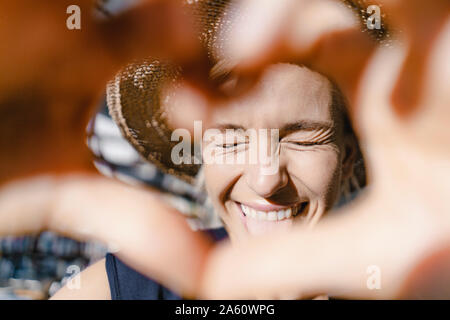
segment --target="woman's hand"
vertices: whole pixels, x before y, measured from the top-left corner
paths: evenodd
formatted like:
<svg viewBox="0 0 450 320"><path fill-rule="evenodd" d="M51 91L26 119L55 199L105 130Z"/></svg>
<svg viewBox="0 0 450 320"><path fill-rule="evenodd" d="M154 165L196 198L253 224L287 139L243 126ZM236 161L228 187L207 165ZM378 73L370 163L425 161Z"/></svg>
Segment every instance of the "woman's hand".
<svg viewBox="0 0 450 320"><path fill-rule="evenodd" d="M91 155L86 144L86 127L91 116L95 113L107 81L125 64L133 59L149 55L173 59L182 63L198 57L199 48L189 17L182 14L179 6L173 1L149 1L136 8L107 20L94 19L94 0L75 1L81 9L81 30L70 30L66 27L67 9L74 1L54 0L19 0L0 2L0 35L3 45L0 51L0 187L0 236L25 234L47 230L55 231L80 240L97 239L119 250L118 255L142 272L153 275L167 285L191 296L195 289L210 241L191 231L181 215L162 203L155 191L139 187L133 187L99 176L93 168Z"/></svg>
<svg viewBox="0 0 450 320"><path fill-rule="evenodd" d="M201 275L202 267L211 246L210 240L201 233L192 231L181 214L163 202L156 191L138 186L133 187L114 180L96 175L82 174L67 174L63 176L37 176L4 184L0 190L0 235L18 235L48 230L83 241L94 240L103 242L117 255L140 272L150 275L178 292L191 297L195 294Z"/></svg>
<svg viewBox="0 0 450 320"><path fill-rule="evenodd" d="M244 9L259 14L251 19L238 20L229 38L228 53L242 72L252 72L276 60L303 61L319 69L337 81L343 88L351 103L351 115L362 145L369 176L370 187L357 202L324 219L313 230L297 229L288 234L257 239L238 248L225 247L215 252L209 262L204 281L204 296L237 298L261 296L292 295L307 297L324 292L333 296L359 298L430 297L449 298L437 295L444 285L433 272L447 260L430 260L433 265L419 275L414 270L418 264L436 251L444 250L449 244L450 208L447 199L450 192L450 136L448 125L450 118L450 94L447 87L450 82L450 7L448 1L378 1L389 18L395 40L379 48L369 41L352 20L347 8L334 1L242 1ZM372 270L379 270L380 287L374 289L368 284Z"/></svg>
<svg viewBox="0 0 450 320"><path fill-rule="evenodd" d="M44 173L63 173L73 170L92 170L92 160L85 142L86 128L89 120L95 113L105 89L105 85L120 68L134 59L150 56L169 58L182 64L196 58L201 51L194 34L194 29L188 16L181 13L181 8L176 2L160 0L145 1L142 5L107 20L95 19L94 0L76 1L81 11L81 30L69 30L65 24L70 15L66 11L73 1L57 1L45 0L38 3L31 0L4 1L0 5L1 24L0 37L5 45L0 52L0 146L2 153L0 160L0 184L10 179Z"/></svg>
<svg viewBox="0 0 450 320"><path fill-rule="evenodd" d="M301 61L327 74L340 84L352 104L351 114L365 152L371 187L358 202L324 221L313 230L299 229L287 234L260 239L232 248L226 243L212 252L208 240L191 232L181 219L152 194L86 173L91 171L91 159L84 142L86 124L104 85L121 64L136 56L155 55L170 57L183 63L202 61L202 55L188 28L169 1L149 1L148 10L134 11L105 23L91 21L88 14L92 1L82 1L80 6L87 8L81 32L66 30L64 24L69 1L47 1L36 4L23 0L0 4L0 12L11 12L1 19L0 36L10 45L0 52L0 145L2 152L0 163L0 234L18 234L48 229L82 239L98 239L121 249L119 255L132 266L176 290L205 297L301 296L306 297L324 293L346 297L395 297L402 289L415 265L431 251L448 244L450 221L447 197L450 191L449 130L449 92L446 87L449 82L450 31L448 1L380 0L395 30L401 29L400 43L394 42L387 48L378 48L362 34L345 8L337 7L333 1L244 1L245 6L259 6L251 13L260 16L237 23L235 32L246 31L248 36L232 34L228 51L238 71L252 75L274 60ZM368 290L367 267L377 265L381 271L381 290ZM151 15L173 17L165 19L148 19Z"/></svg>

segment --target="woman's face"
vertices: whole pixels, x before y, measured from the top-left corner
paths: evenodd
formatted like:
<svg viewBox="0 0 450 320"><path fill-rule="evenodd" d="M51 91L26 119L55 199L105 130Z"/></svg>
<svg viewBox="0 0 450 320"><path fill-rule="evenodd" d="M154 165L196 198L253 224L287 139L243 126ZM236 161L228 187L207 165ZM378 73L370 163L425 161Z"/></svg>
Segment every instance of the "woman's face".
<svg viewBox="0 0 450 320"><path fill-rule="evenodd" d="M297 224L314 223L328 210L332 207L338 196L346 160L346 144L340 119L341 115L332 105L331 83L323 76L306 68L288 64L275 64L267 70L254 90L243 98L215 111L210 128L220 129L214 135L225 137L225 129L236 129L228 132L228 140L217 143L220 139L211 139L203 142L203 151L208 150L217 155L244 155L246 159L245 163L234 161L225 161L221 164L210 161L204 165L206 187L216 212L220 215L232 240L252 235L263 234L272 230L282 230ZM267 162L262 161L263 157L258 157L256 161L249 161L251 150L264 150L273 162L270 170ZM261 133L260 129L277 129L279 137L276 141L272 140L270 134ZM242 133L248 129L253 129L257 134L257 139L250 139Z"/></svg>

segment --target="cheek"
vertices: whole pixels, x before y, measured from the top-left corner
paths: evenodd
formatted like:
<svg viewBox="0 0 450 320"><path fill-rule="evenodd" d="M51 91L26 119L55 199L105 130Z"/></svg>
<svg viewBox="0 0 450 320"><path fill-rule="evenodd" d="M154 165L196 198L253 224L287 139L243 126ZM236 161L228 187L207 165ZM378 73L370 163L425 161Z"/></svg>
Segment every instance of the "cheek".
<svg viewBox="0 0 450 320"><path fill-rule="evenodd" d="M296 151L290 150L286 152L287 160L287 168L289 173L292 178L299 181L311 194L311 196L322 198L329 198L334 196L339 188L340 175L341 169L340 159L338 151L331 148L322 150L320 149L308 151Z"/></svg>
<svg viewBox="0 0 450 320"><path fill-rule="evenodd" d="M208 194L214 205L222 205L223 200L225 196L230 190L237 179L241 176L242 170L239 166L235 166L223 164L204 164L203 170L204 170L206 190Z"/></svg>
<svg viewBox="0 0 450 320"><path fill-rule="evenodd" d="M239 166L212 164L204 164L205 184L207 192L215 211L215 213L219 215L229 233L231 239L240 238L240 235L245 234L244 227L236 215L230 214L230 207L231 203L227 201L225 196L231 193L232 188L235 191L236 183L242 175L243 169Z"/></svg>

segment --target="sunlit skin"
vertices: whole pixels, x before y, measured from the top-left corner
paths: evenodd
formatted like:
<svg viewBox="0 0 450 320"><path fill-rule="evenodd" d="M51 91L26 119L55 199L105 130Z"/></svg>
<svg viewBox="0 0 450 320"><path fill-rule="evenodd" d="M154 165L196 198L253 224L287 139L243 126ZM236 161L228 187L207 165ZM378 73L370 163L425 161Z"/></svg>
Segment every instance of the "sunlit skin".
<svg viewBox="0 0 450 320"><path fill-rule="evenodd" d="M246 95L223 108L217 108L207 129L218 129L224 137L227 129L236 129L233 141L224 140L222 144L217 144L218 138L204 141L203 151L207 150L208 143L214 143L213 149L214 153L223 155L242 152L248 153L255 145L238 136L239 129L279 129L279 162L274 174L268 174L264 171L265 165L260 162L239 164L227 163L223 164L203 162L206 190L213 204L216 213L220 215L234 245L241 243L250 235L259 235L288 229L297 224L314 224L336 203L340 195L341 184L351 174L356 146L353 135L343 128L343 111L332 104L332 85L325 77L304 67L291 64L275 64L269 67L253 90ZM102 260L82 273L83 277L93 285L82 292L74 293L66 289L60 290L52 299L58 299L84 297L99 297L111 299L106 278L105 262ZM294 207L302 208L297 216L283 219L279 221L266 221L245 215L242 210L240 204L263 211L277 211ZM266 135L267 149L271 149L270 136ZM297 298L296 294L281 298Z"/></svg>
<svg viewBox="0 0 450 320"><path fill-rule="evenodd" d="M0 194L0 234L9 235L40 231L47 229L82 239L96 239L106 242L117 241L127 255L122 256L127 263L172 288L199 293L198 283L203 282L203 297L229 298L271 295L299 290L311 294L334 291L336 296L363 298L393 298L411 269L432 250L447 246L450 227L448 196L449 192L448 145L449 70L448 65L450 30L447 0L424 1L414 0L377 0L390 16L393 28L401 28L406 45L379 50L368 66L364 64L373 51L364 39L366 34L349 26L349 32L337 37L339 12L331 18L321 10L306 10L307 5L320 5L326 1L289 1L296 6L283 10L284 1L253 1L261 10L253 10L263 18L244 20L245 25L233 23L237 31L248 30L252 36L234 37L242 40L231 48L246 53L239 69L261 68L272 61L307 61L310 56L320 70L333 77L352 101L354 123L364 148L370 175L371 193L356 206L345 209L337 219L324 219L312 232L301 228L295 233L253 241L247 246L229 246L205 251L204 241L181 224L174 228L175 216L159 205L158 198L105 178L78 174L73 168L83 167L77 146L85 141L83 129L75 132L74 128L84 128L80 116L89 101L103 92L105 73L114 74L103 63L109 59L100 52L117 53L121 63L129 60L128 52L139 52L140 45L152 44L153 51L146 52L144 56L154 56L169 43L168 54L186 57L186 46L175 46L168 36L151 37L148 32L172 30L164 26L139 28L132 16L111 28L114 41L104 33L86 41L96 28L85 28L82 33L72 33L63 44L68 50L60 49L60 28L39 28L45 36L36 37L36 26L65 24L61 17L70 1L60 1L56 7L46 2L37 11L30 0L5 2L7 14L3 29L7 39L9 30L17 30L12 39L29 48L26 55L13 53L23 45L11 45L0 53L5 62L0 83L4 114L42 114L43 122L34 117L20 118L19 127L8 117L3 117L4 128L12 128L14 133L4 146L2 155L10 154L13 161L1 159L8 177L22 178L33 163L33 173L43 175L55 167L78 178L52 176L50 188L27 177L17 185L3 184ZM65 294L102 298L110 296L103 264L97 263L101 270L83 280L82 290L67 290ZM409 98L403 100L410 110L420 110L407 119L396 117L391 97L396 87L407 88L406 93L421 94L421 99L416 99L420 108L412 108ZM383 290L366 290L366 267L375 263L383 270ZM126 33L128 46L117 40L117 27ZM444 277L439 276L432 284L439 287L447 285ZM305 31L308 40L312 40L322 52L308 50L312 41L304 41ZM180 19L156 19L167 24L180 24ZM88 279L105 281L89 289ZM64 149L45 147L57 145L63 140ZM91 231L90 236L78 234L80 229ZM144 15L139 15L140 21L153 22ZM64 61L66 68L48 61ZM66 159L72 159L76 165L68 166ZM99 197L97 190L105 191L105 197ZM123 219L123 209L127 209L127 219ZM422 268L420 277L428 276ZM49 43L38 39L53 39ZM299 29L304 33L291 34Z"/></svg>
<svg viewBox="0 0 450 320"><path fill-rule="evenodd" d="M258 159L257 163L249 164L248 154L255 143L251 144L237 133L235 142L226 141L222 144L217 144L214 149L218 153L247 153L247 160L244 164L228 163L221 164L215 163L204 164L206 188L216 211L220 216L232 240L240 240L249 235L259 235L274 230L284 230L295 224L316 223L335 203L339 197L342 180L348 176L349 169L352 165L352 158L346 146L350 140L345 138L341 119L343 115L332 105L331 84L325 77L304 67L290 64L275 64L268 69L252 92L224 108L220 108L214 113L210 128L219 128L224 136L226 129L279 129L279 169L273 174L264 173L264 164ZM262 220L244 213L240 204L266 213L296 207L300 212L295 216L277 221ZM267 149L270 149L270 136L264 134L263 138L267 140ZM204 147L209 143L216 143L210 139Z"/></svg>

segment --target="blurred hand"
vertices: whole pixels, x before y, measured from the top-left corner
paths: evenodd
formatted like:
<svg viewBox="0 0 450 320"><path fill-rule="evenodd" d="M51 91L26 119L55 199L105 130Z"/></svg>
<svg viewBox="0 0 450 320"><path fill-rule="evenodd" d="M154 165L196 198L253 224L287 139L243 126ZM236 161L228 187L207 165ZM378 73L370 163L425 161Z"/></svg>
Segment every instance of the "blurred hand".
<svg viewBox="0 0 450 320"><path fill-rule="evenodd" d="M152 276L178 292L191 297L194 293L200 280L202 267L211 245L209 239L198 232L192 232L182 215L158 198L158 193L147 188L129 186L114 180L95 175L81 174L66 174L59 176L39 176L15 181L3 186L0 193L0 235L15 235L50 230L81 241L93 240L105 243L116 255L141 272Z"/></svg>
<svg viewBox="0 0 450 320"><path fill-rule="evenodd" d="M238 248L225 246L214 253L206 269L203 296L227 298L290 296L310 297L325 292L332 296L356 298L393 298L398 297L449 298L447 291L443 297L443 289L449 286L441 280L450 278L444 273L437 277L435 272L449 269L449 259L435 253L446 250L450 243L450 206L447 200L450 190L450 133L447 125L450 120L450 94L447 87L450 80L450 7L448 1L367 1L362 3L379 3L390 19L390 26L396 39L387 46L377 47L363 34L346 6L339 5L337 1L241 1L243 14L238 17L225 45L226 53L241 72L253 72L275 61L300 61L323 72L339 83L344 90L351 104L351 115L362 145L369 176L370 187L357 202L325 218L312 230L300 228L287 234L257 239ZM380 272L381 286L380 290L370 290L368 285L370 266L376 266Z"/></svg>
<svg viewBox="0 0 450 320"><path fill-rule="evenodd" d="M0 131L2 154L0 161L0 234L15 234L50 229L78 238L94 238L120 248L120 256L139 271L152 276L175 290L205 297L309 297L324 293L342 297L395 297L416 283L414 267L427 256L447 245L450 226L448 196L450 189L449 133L446 127L450 117L448 85L450 74L447 58L450 53L449 5L445 0L424 3L418 0L380 0L395 30L401 30L399 41L386 48L378 48L360 32L352 15L335 1L242 1L243 11L250 10L252 14L242 21L237 20L225 48L237 73L253 76L271 62L281 60L302 62L326 74L339 83L350 101L352 117L365 152L371 187L358 202L325 220L312 230L300 229L284 235L275 235L233 247L226 244L212 251L207 240L191 232L181 218L144 190L125 186L107 179L84 174L90 170L90 157L84 142L85 127L104 84L121 64L134 57L150 55L170 58L184 65L188 74L200 72L198 84L204 80L203 54L193 39L191 30L169 1L150 1L146 10L135 10L107 22L99 23L84 14L82 32L68 30L58 24L65 21L68 1L32 3L22 0L0 4L0 12L12 12L0 20L0 35L12 44L0 52L0 65L3 71L0 77ZM381 269L382 289L373 291L367 288L367 266L376 265ZM90 9L91 1L85 0L80 4ZM129 220L124 220L123 213L126 209ZM436 286L436 282L428 281L426 285ZM82 173L66 176L73 171ZM183 265L172 262L177 258Z"/></svg>
<svg viewBox="0 0 450 320"><path fill-rule="evenodd" d="M81 9L81 30L69 30L66 26L66 19L70 16L65 11L74 1L43 1L22 0L18 1L5 1L0 4L0 37L4 44L0 53L0 145L2 152L0 163L0 183L16 177L46 172L56 173L71 170L92 170L91 160L85 141L85 134L87 123L94 113L104 92L105 84L123 65L136 58L151 56L168 58L181 63L196 58L201 52L194 34L194 29L188 16L182 13L180 6L174 1L153 0L106 21L94 19L94 0L80 0L75 2Z"/></svg>
<svg viewBox="0 0 450 320"><path fill-rule="evenodd" d="M94 0L65 1L45 0L41 1L20 0L0 2L0 36L3 44L0 53L0 189L0 236L13 235L50 230L81 240L96 239L120 249L119 256L139 270L154 275L164 283L190 296L199 281L199 271L210 242L198 234L192 233L182 217L163 204L154 191L137 187L133 188L96 174L92 164L92 158L86 144L86 127L104 93L105 84L126 63L135 58L151 56L168 58L181 63L197 59L201 54L190 19L175 1L150 1L104 22L94 18ZM66 26L67 6L77 4L81 9L81 30L68 30Z"/></svg>

